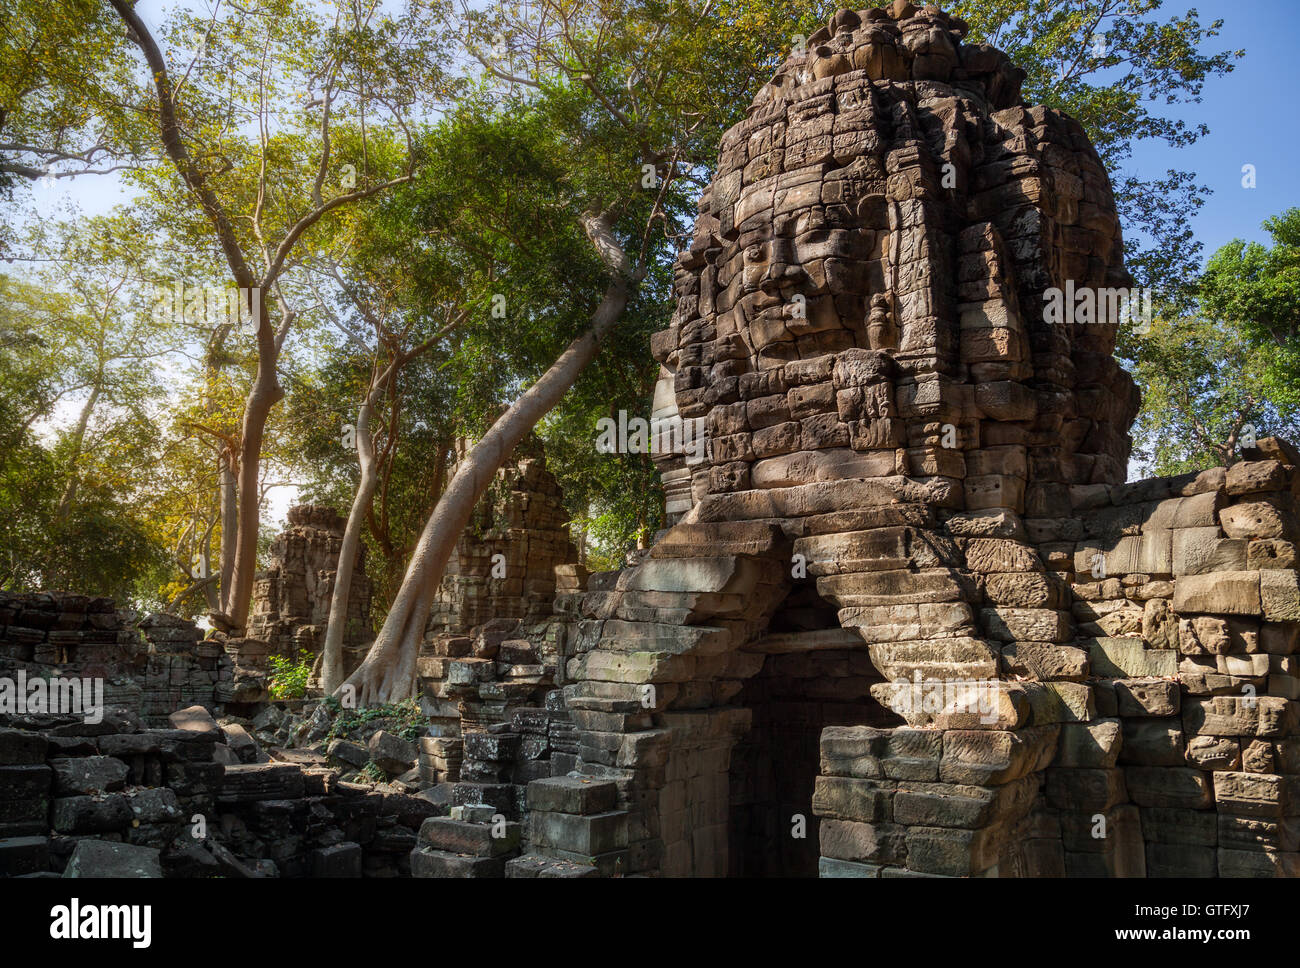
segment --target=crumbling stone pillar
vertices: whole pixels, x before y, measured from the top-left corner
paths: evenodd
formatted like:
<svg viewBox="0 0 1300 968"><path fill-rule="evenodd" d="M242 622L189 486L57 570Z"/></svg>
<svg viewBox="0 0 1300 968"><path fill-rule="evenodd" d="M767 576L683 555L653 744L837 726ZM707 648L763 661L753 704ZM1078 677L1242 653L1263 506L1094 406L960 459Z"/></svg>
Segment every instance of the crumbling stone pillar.
<svg viewBox="0 0 1300 968"><path fill-rule="evenodd" d="M786 569L789 545L780 530L766 523L726 527L677 525L640 565L618 574L612 587L598 587L584 598L574 657L569 660L565 701L579 729L579 755L583 772L618 781L621 805L628 809L628 872L657 871L667 874L726 875L728 867L729 766L732 747L749 724L749 711L726 705L762 666L765 655L738 648L758 637L789 588Z"/></svg>
<svg viewBox="0 0 1300 968"><path fill-rule="evenodd" d="M457 837L471 846L487 835L480 825L499 813L512 821L524 819L526 784L570 773L578 763L578 734L557 687L563 684L572 626L561 616L575 613L587 578L566 530L568 521L557 481L546 469L539 442L529 440L515 458L500 470L459 543L440 588L417 663L422 709L429 720L430 735L421 738L420 768L423 781L445 785L456 815L423 835L419 856L412 855L417 876L584 876L594 840L555 847L547 830L580 831L587 821L559 819L539 829L528 854L513 858L502 852L479 856L472 862L455 860ZM604 873L613 873L621 855L601 860Z"/></svg>
<svg viewBox="0 0 1300 968"><path fill-rule="evenodd" d="M270 566L256 577L247 638L267 645L269 654L297 658L302 649L319 656L323 645L346 520L330 507L306 504L289 509L287 528L272 541ZM350 591L343 643L345 669L349 671L360 662L373 637L370 615L372 584L365 571L365 546L359 548Z"/></svg>
<svg viewBox="0 0 1300 968"><path fill-rule="evenodd" d="M429 623L430 633L466 633L493 620L538 618L551 615L557 591L557 567L569 565L565 579L576 577L577 552L570 539L567 514L556 478L547 470L539 441L522 443L517 457L497 472L493 485L478 507L448 564L436 597Z"/></svg>

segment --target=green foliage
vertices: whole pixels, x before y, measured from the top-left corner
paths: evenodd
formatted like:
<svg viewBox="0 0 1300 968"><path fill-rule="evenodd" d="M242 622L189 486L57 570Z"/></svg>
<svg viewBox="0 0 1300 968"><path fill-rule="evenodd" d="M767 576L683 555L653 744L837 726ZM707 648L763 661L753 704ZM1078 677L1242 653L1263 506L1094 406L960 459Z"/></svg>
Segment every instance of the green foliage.
<svg viewBox="0 0 1300 968"><path fill-rule="evenodd" d="M25 255L17 262L22 274L0 277L0 501L0 587L25 590L64 589L107 596L143 607L157 608L169 568L153 502L158 492L137 473L159 459L156 407L164 389L154 361L176 344L168 322L154 319L143 293L148 266L130 240L135 223L121 215L35 225L22 234Z"/></svg>
<svg viewBox="0 0 1300 968"><path fill-rule="evenodd" d="M1131 362L1132 372L1143 393L1143 405L1134 427L1135 455L1152 473L1171 474L1237 461L1243 439L1274 434L1294 439L1300 436L1300 290L1300 209L1292 209L1264 223L1275 241L1272 248L1235 240L1214 253L1193 289L1199 296L1198 312L1179 315L1169 306L1146 334L1123 331L1119 353Z"/></svg>
<svg viewBox="0 0 1300 968"><path fill-rule="evenodd" d="M126 106L136 100L140 92L126 38L116 14L100 0L6 0L4 18L0 25L0 143L0 188L18 178L34 178L46 170L60 172L109 170L116 159L142 151L137 116L131 110L99 111L109 105Z"/></svg>
<svg viewBox="0 0 1300 968"><path fill-rule="evenodd" d="M269 679L271 698L275 700L300 699L306 695L307 686L315 663L315 655L304 648L297 659L278 656L270 656L269 661L271 672Z"/></svg>
<svg viewBox="0 0 1300 968"><path fill-rule="evenodd" d="M712 176L722 132L742 119L754 93L789 52L797 34L809 35L833 13L834 3L749 0L696 4L658 0L556 0L519 17L512 4L492 4L468 16L470 45L487 66L486 107L474 107L466 129L475 153L486 143L496 159L486 179L474 179L472 211L494 214L482 223L495 237L512 306L525 282L527 319L512 317L498 342L486 334L463 359L499 387L524 386L586 322L603 289L606 271L576 228L581 211L614 212L614 232L625 252L639 260L645 276L602 352L538 429L579 538L597 567L620 562L624 552L662 525L662 491L648 455L597 453L596 421L621 411L648 419L658 367L649 354L649 334L666 327L673 311L672 260L694 221L697 196ZM451 205L423 221L434 226L465 210L466 188L452 184ZM648 163L661 181L651 190L641 182ZM458 172L475 163L473 152L453 164ZM469 381L475 396L492 393L492 387ZM496 128L492 138L482 138L482 124ZM494 40L507 54L488 55Z"/></svg>
<svg viewBox="0 0 1300 968"><path fill-rule="evenodd" d="M663 495L657 472L647 454L600 454L594 449L595 421L603 416L616 416L620 408L632 415L649 414L645 399L649 392L629 380L616 382L597 364L559 409L553 412L540 430L547 449L547 464L561 485L576 537L586 555L586 566L594 571L621 567L624 553L662 527ZM657 372L652 369L640 377L652 385Z"/></svg>
<svg viewBox="0 0 1300 968"><path fill-rule="evenodd" d="M372 560L392 568L382 586L392 589L445 477L451 442L456 436L475 437L585 328L604 288L606 273L578 225L584 201L572 182L577 173L561 164L570 150L544 104L471 102L421 135L421 154L429 160L419 180L370 210L350 228L361 285L394 301L417 335L434 331L456 304L466 317L446 342L410 364L385 407L383 433L394 450L367 534ZM658 263L599 356L562 404L538 429L573 516L583 519L594 502L605 500L621 523L613 530L627 534L659 511L658 484L647 461L595 454L595 419L607 410L646 413L658 366L648 355L648 334L662 327L670 311L666 298L667 256ZM351 422L372 364L373 354L348 341L314 370L297 374L291 387L288 418L304 443L301 467L309 482L308 493L346 507L358 481L355 456L339 444L339 425ZM495 296L504 298L505 316L492 313Z"/></svg>
<svg viewBox="0 0 1300 968"><path fill-rule="evenodd" d="M302 246L289 239L296 226L325 200L373 188L402 173L412 161L401 129L418 113L435 107L452 92L453 84L442 69L449 55L442 3L407 0L396 11L384 12L369 5L326 12L295 0L269 0L250 7L220 6L211 14L182 7L172 10L157 35L177 84L177 118L203 185L225 211L238 248L249 266L266 267L285 239L290 265L315 241L317 232L338 226L352 211L349 205L336 206L318 223L307 224ZM214 253L214 229L209 215L168 159L137 167L129 175L146 194L142 201L160 228L189 249L219 256L212 263L229 275L228 252ZM141 110L142 124L155 125L153 92L147 92L148 110ZM145 128L150 145L157 145L158 130ZM96 108L108 114L116 108L102 103ZM276 302L281 294L268 291L265 299ZM328 98L328 125L321 115Z"/></svg>
<svg viewBox="0 0 1300 968"><path fill-rule="evenodd" d="M428 724L427 718L422 713L418 699L412 698L397 702L356 709L344 708L336 697L330 696L322 700L334 718L324 741L326 747L332 739L348 737L366 725L381 721L387 730L410 741L415 741L424 731Z"/></svg>
<svg viewBox="0 0 1300 968"><path fill-rule="evenodd" d="M1134 428L1135 456L1150 473L1165 475L1230 463L1239 458L1238 447L1244 427L1254 427L1257 437L1283 428L1293 420L1294 411L1281 411L1264 398L1262 376L1269 363L1269 353L1251 344L1234 328L1195 316L1154 321L1151 333L1139 343L1133 373L1145 396Z"/></svg>
<svg viewBox="0 0 1300 968"><path fill-rule="evenodd" d="M1300 407L1300 208L1291 208L1262 224L1272 237L1272 246L1234 240L1222 247L1209 259L1200 286L1200 297L1205 313L1238 329L1245 341L1268 352L1255 376L1259 391L1279 407Z"/></svg>

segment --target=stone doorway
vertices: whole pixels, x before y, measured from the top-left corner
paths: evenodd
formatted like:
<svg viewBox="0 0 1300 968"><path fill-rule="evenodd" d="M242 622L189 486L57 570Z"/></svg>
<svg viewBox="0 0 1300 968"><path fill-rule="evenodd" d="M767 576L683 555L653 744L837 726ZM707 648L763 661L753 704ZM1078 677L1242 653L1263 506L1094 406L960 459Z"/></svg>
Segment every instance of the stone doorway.
<svg viewBox="0 0 1300 968"><path fill-rule="evenodd" d="M741 877L817 877L819 852L818 818L813 814L812 801L819 768L819 740L824 727L836 725L892 725L901 721L870 696L870 685L883 681L856 631L839 627L836 607L818 595L812 578L795 582L789 595L774 614L767 633L745 649L765 655L760 670L744 684L735 702L751 712L751 725L732 751L729 774L728 876Z"/></svg>
<svg viewBox="0 0 1300 968"><path fill-rule="evenodd" d="M850 596L842 587L844 572L826 588L821 544L846 540L836 534L793 542L774 523L729 522L679 524L660 540L647 560L618 575L616 585L584 599L585 624L565 696L581 728L582 771L591 776L621 780L620 806L628 811L627 870L673 876L816 876L820 847L813 800L820 768L820 734L829 726L895 727L903 722L870 694L885 677L872 661L868 632L882 597L911 593L898 587L895 573L879 573L893 583ZM875 545L910 547L910 528L895 523L858 551L854 562L869 567L881 554ZM808 548L808 574L792 576L792 545Z"/></svg>

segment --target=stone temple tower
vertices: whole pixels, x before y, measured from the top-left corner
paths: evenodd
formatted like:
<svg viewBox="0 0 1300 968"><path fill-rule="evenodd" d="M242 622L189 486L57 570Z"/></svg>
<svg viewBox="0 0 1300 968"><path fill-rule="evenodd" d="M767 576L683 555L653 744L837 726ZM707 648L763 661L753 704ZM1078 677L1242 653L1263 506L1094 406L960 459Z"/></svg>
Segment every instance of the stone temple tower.
<svg viewBox="0 0 1300 968"><path fill-rule="evenodd" d="M1027 487L1031 464L1036 483L1122 482L1128 455L1127 429L1138 404L1132 381L1112 359L1116 320L1100 315L1088 326L1052 325L1043 321L1044 292L1050 289L1111 290L1129 286L1108 177L1079 125L1058 112L1020 105L1021 71L989 45L964 45L965 24L930 5L919 11L905 4L892 12L843 10L757 94L747 120L724 135L715 180L702 198L692 246L678 261L676 317L653 345L673 394L659 393L660 414L707 418L713 441L712 459L688 466L679 458L665 472L678 514L712 496L829 480L915 475L951 508L1023 507L1025 502L1052 501L1051 492Z"/></svg>
<svg viewBox="0 0 1300 968"><path fill-rule="evenodd" d="M661 459L672 525L636 568L592 577L567 665L566 704L580 730L581 772L617 784L620 868L669 875L1195 873L1300 865L1245 854L1247 835L1239 783L1248 738L1290 735L1300 683L1285 660L1300 630L1294 552L1273 547L1294 525L1291 450L1262 442L1252 462L1184 477L1124 484L1138 391L1112 357L1122 297L1130 285L1108 176L1079 124L1056 110L1021 103L1022 71L940 9L897 0L888 10L841 11L783 64L721 143L716 178L702 196L692 242L675 267L676 313L651 346L662 368L654 416L707 422L709 450ZM1086 314L1049 312L1059 295L1090 299ZM1206 753L1224 734L1236 737L1224 761ZM1109 824L1106 838L1087 836L1099 813ZM1212 841L1178 839L1194 827Z"/></svg>

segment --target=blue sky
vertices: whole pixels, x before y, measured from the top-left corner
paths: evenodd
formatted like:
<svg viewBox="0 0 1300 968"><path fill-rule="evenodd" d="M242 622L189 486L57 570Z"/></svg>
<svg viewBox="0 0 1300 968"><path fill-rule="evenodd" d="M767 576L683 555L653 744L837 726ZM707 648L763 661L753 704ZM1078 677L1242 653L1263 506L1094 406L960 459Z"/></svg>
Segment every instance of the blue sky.
<svg viewBox="0 0 1300 968"><path fill-rule="evenodd" d="M1170 17L1194 6L1203 25L1223 18L1222 34L1203 47L1207 51L1246 49L1231 75L1206 81L1200 105L1174 105L1169 114L1208 124L1211 132L1190 148L1174 149L1154 140L1137 145L1126 167L1143 176L1158 176L1170 167L1197 173L1200 182L1214 191L1192 223L1196 239L1204 244L1202 258L1233 238L1268 242L1267 233L1259 227L1264 219L1300 203L1296 180L1300 138L1296 125L1300 113L1299 96L1293 84L1296 56L1292 25L1300 11L1297 0L1167 0L1163 12ZM1242 165L1254 164L1258 186L1250 190L1242 187Z"/></svg>

